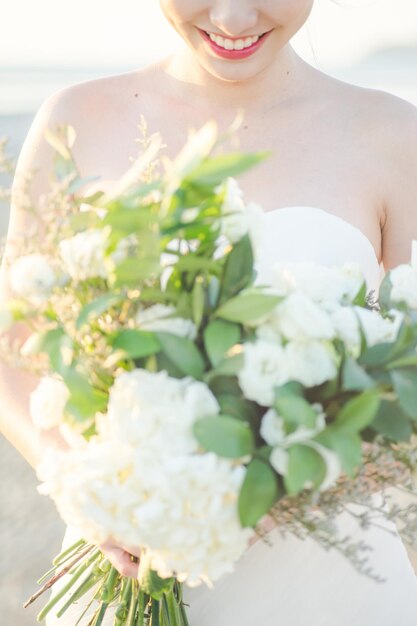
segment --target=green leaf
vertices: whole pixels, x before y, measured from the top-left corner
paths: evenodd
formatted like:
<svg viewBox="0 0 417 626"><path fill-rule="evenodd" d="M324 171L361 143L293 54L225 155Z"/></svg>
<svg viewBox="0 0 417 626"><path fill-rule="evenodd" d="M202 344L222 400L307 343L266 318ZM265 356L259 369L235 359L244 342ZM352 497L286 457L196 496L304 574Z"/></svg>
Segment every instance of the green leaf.
<svg viewBox="0 0 417 626"><path fill-rule="evenodd" d="M363 282L356 295L353 301L352 300L352 305L356 305L359 306L364 307L366 303L367 288L366 281L363 281Z"/></svg>
<svg viewBox="0 0 417 626"><path fill-rule="evenodd" d="M359 432L368 426L374 419L379 407L380 397L377 391L373 390L367 390L346 403L339 412L334 423L337 430L349 433L355 433Z"/></svg>
<svg viewBox="0 0 417 626"><path fill-rule="evenodd" d="M400 358L390 362L386 366L387 369L395 369L405 367L417 367L417 355L414 349L413 352Z"/></svg>
<svg viewBox="0 0 417 626"><path fill-rule="evenodd" d="M250 463L247 468L246 474L240 491L238 503L238 509L240 520L242 527L254 527L259 520L266 514L278 499L278 488L277 477L270 465L259 459L255 458Z"/></svg>
<svg viewBox="0 0 417 626"><path fill-rule="evenodd" d="M392 288L392 284L390 276L390 272L387 272L383 279L379 288L378 299L380 306L387 310L391 309L396 304L392 302L391 297Z"/></svg>
<svg viewBox="0 0 417 626"><path fill-rule="evenodd" d="M227 458L238 458L254 452L254 439L253 434L249 426L245 423L232 417L225 415L211 416L202 418L196 421L193 426L193 433L200 445L207 451L216 453L219 456Z"/></svg>
<svg viewBox="0 0 417 626"><path fill-rule="evenodd" d="M139 561L138 580L140 589L156 600L162 599L163 595L170 592L173 587L174 581L174 577L166 578L161 578L155 571L151 569L151 552L146 550L142 550Z"/></svg>
<svg viewBox="0 0 417 626"><path fill-rule="evenodd" d="M349 356L346 356L342 370L342 390L349 391L357 390L359 391L374 387L375 383L371 376L360 366L356 360Z"/></svg>
<svg viewBox="0 0 417 626"><path fill-rule="evenodd" d="M313 428L316 426L317 418L317 412L312 407L308 401L295 395L290 395L290 393L278 395L274 403L274 407L278 414L283 417L285 421L298 426L304 426L308 428Z"/></svg>
<svg viewBox="0 0 417 626"><path fill-rule="evenodd" d="M220 364L220 362L226 358L227 351L233 346L239 343L241 336L241 331L239 325L223 320L215 320L209 323L204 332L204 343L206 351L212 365L215 367Z"/></svg>
<svg viewBox="0 0 417 626"><path fill-rule="evenodd" d="M241 397L228 393L217 395L217 400L220 406L222 413L229 415L239 420L247 422L255 428L258 428L258 411L255 404Z"/></svg>
<svg viewBox="0 0 417 626"><path fill-rule="evenodd" d="M164 332L157 332L156 335L161 344L162 349L173 363L186 375L190 375L197 379L202 379L205 368L205 362L200 352L192 340Z"/></svg>
<svg viewBox="0 0 417 626"><path fill-rule="evenodd" d="M239 152L216 156L206 159L187 176L187 181L192 181L201 185L215 186L221 183L228 177L234 177L253 167L271 155L272 153L268 151L243 154Z"/></svg>
<svg viewBox="0 0 417 626"><path fill-rule="evenodd" d="M95 318L99 316L110 308L118 304L126 298L120 294L106 293L88 304L89 305L84 306L79 315L76 324L76 328L79 329L85 324L89 323Z"/></svg>
<svg viewBox="0 0 417 626"><path fill-rule="evenodd" d="M94 416L96 412L101 412L106 410L108 397L106 393L93 387L86 377L86 376L76 370L75 367L72 367L65 372L63 377L65 383L70 391L70 397L66 405L65 410L73 416L76 421L82 422Z"/></svg>
<svg viewBox="0 0 417 626"><path fill-rule="evenodd" d="M141 259L129 257L116 266L111 282L113 287L131 286L135 287L142 281L146 279L155 278L161 273L162 269L158 260L149 258Z"/></svg>
<svg viewBox="0 0 417 626"><path fill-rule="evenodd" d="M39 352L48 354L51 368L56 372L62 375L66 372L72 362L74 350L73 340L68 336L62 328L55 328L55 329L41 333L37 337L31 344L31 353L37 353Z"/></svg>
<svg viewBox="0 0 417 626"><path fill-rule="evenodd" d="M226 259L223 276L221 283L219 303L224 304L233 296L237 294L243 289L249 285L252 280L253 272L253 252L250 237L247 235L235 244Z"/></svg>
<svg viewBox="0 0 417 626"><path fill-rule="evenodd" d="M221 361L217 367L210 371L206 374L207 382L218 376L233 376L237 375L242 368L244 364L244 356L243 352L239 352L241 353L236 354Z"/></svg>
<svg viewBox="0 0 417 626"><path fill-rule="evenodd" d="M351 433L343 431L338 431L335 427L331 426L325 430L314 438L314 440L333 450L339 457L343 470L348 476L353 477L356 469L360 464L362 459L362 448L361 437L356 433Z"/></svg>
<svg viewBox="0 0 417 626"><path fill-rule="evenodd" d="M409 420L398 405L398 403L385 400L382 400L377 414L374 420L370 425L375 431L396 442L409 440L413 431Z"/></svg>
<svg viewBox="0 0 417 626"><path fill-rule="evenodd" d="M242 294L229 300L215 312L215 316L234 322L243 323L253 322L272 311L283 298L280 296L274 296L266 294Z"/></svg>
<svg viewBox="0 0 417 626"><path fill-rule="evenodd" d="M141 358L159 352L162 348L161 344L154 332L131 329L127 329L119 332L115 335L111 342L114 349L123 351L126 356L132 358Z"/></svg>
<svg viewBox="0 0 417 626"><path fill-rule="evenodd" d="M384 343L377 344L366 349L361 355L358 360L358 364L370 367L378 367L390 360L393 350L393 343L388 343L386 342Z"/></svg>
<svg viewBox="0 0 417 626"><path fill-rule="evenodd" d="M413 420L417 420L417 370L409 368L409 369L403 368L405 369L398 369L390 372L390 376L401 407L406 414Z"/></svg>
<svg viewBox="0 0 417 626"><path fill-rule="evenodd" d="M288 448L288 469L284 479L284 483L287 491L290 495L294 495L306 488L310 488L312 483L313 488L318 488L322 483L326 477L327 469L326 463L321 454L311 447L303 444L297 444Z"/></svg>

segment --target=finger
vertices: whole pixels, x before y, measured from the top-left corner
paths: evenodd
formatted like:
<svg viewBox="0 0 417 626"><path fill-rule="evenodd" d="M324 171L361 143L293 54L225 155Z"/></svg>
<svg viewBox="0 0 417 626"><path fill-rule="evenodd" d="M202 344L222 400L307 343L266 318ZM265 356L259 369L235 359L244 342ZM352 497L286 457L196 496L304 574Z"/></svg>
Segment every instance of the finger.
<svg viewBox="0 0 417 626"><path fill-rule="evenodd" d="M137 578L138 574L139 567L138 563L134 563L130 558L130 554L123 549L118 547L112 547L106 548L104 552L111 563L117 570L121 575L126 577Z"/></svg>
<svg viewBox="0 0 417 626"><path fill-rule="evenodd" d="M121 547L127 552L139 558L141 555L141 548L136 546L132 546L123 544L121 544Z"/></svg>

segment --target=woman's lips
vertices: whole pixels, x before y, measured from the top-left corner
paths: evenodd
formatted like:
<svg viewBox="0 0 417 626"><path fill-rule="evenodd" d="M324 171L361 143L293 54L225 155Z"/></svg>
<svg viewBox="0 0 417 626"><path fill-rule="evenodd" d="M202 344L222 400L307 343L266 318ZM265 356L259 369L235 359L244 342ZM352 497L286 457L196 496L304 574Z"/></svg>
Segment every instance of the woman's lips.
<svg viewBox="0 0 417 626"><path fill-rule="evenodd" d="M263 44L269 35L273 31L269 31L261 36L255 43L248 47L240 50L227 50L219 45L211 39L205 31L198 29L203 39L210 45L212 50L219 56L226 59L235 60L243 59L248 57L254 54Z"/></svg>

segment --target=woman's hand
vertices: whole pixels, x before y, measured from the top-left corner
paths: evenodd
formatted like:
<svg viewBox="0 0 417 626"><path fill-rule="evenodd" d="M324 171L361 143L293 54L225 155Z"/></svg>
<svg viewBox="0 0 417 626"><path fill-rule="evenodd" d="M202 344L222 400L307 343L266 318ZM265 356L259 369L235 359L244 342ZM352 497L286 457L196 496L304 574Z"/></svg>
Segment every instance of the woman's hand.
<svg viewBox="0 0 417 626"><path fill-rule="evenodd" d="M100 549L111 563L119 572L123 576L134 578L137 578L139 565L138 562L134 562L131 557L137 557L136 561L139 561L141 550L139 548L123 545L110 538L98 546Z"/></svg>

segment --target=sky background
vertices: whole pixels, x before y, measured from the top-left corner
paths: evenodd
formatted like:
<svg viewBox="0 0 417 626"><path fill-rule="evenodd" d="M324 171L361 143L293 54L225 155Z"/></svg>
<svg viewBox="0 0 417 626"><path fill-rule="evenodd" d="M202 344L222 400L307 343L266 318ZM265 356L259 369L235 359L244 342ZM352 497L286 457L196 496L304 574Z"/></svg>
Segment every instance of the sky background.
<svg viewBox="0 0 417 626"><path fill-rule="evenodd" d="M163 57L178 45L178 37L161 14L158 0L90 0L73 0L66 2L55 0L4 0L0 44L0 67L28 65L32 66L69 65L100 65L131 66ZM308 24L293 40L294 46L303 57L323 68L351 65L376 49L393 46L417 46L417 0L317 0Z"/></svg>

